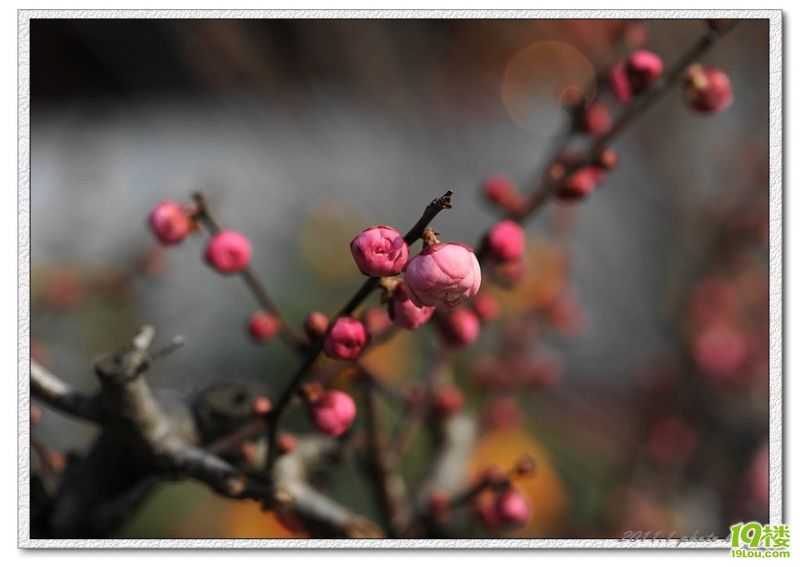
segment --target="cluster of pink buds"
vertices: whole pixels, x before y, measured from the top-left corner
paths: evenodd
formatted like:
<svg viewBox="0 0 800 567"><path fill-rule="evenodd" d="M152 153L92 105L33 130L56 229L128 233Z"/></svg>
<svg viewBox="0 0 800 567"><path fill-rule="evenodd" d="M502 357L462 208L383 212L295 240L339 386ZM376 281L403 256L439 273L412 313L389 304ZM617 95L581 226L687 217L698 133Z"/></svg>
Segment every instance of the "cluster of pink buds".
<svg viewBox="0 0 800 567"><path fill-rule="evenodd" d="M598 100L588 104L582 91L576 87L568 86L562 94L562 103L571 118L573 130L596 137L603 136L609 132L613 124L613 117L607 106Z"/></svg>
<svg viewBox="0 0 800 567"><path fill-rule="evenodd" d="M592 194L599 185L604 182L609 171L616 167L618 163L618 155L612 148L604 148L592 162L573 171L564 177L566 171L574 167L579 157L570 153L563 153L551 167L548 174L551 180L560 182L556 195L562 202L573 203L582 200Z"/></svg>
<svg viewBox="0 0 800 567"><path fill-rule="evenodd" d="M611 70L608 77L611 88L618 100L623 103L628 103L636 96L646 91L656 84L663 74L663 62L659 56L647 50L637 50L630 55L627 60L616 64Z"/></svg>
<svg viewBox="0 0 800 567"><path fill-rule="evenodd" d="M339 436L345 433L350 427L356 416L356 406L352 398L344 392L339 390L325 390L319 383L305 385L302 393L305 401L310 419L317 431L323 434L333 436Z"/></svg>
<svg viewBox="0 0 800 567"><path fill-rule="evenodd" d="M490 530L511 529L525 525L531 519L531 509L525 497L517 490L509 486L495 493L489 498L482 498L476 501L476 510L481 521L485 528Z"/></svg>
<svg viewBox="0 0 800 567"><path fill-rule="evenodd" d="M685 82L684 93L687 104L693 109L702 113L713 113L721 111L729 107L733 101L733 91L727 74L716 68L704 68L698 64L693 64L687 71Z"/></svg>
<svg viewBox="0 0 800 567"><path fill-rule="evenodd" d="M357 359L369 342L370 336L365 326L361 321L349 316L343 316L335 320L325 336L323 348L326 355L334 359L351 361Z"/></svg>

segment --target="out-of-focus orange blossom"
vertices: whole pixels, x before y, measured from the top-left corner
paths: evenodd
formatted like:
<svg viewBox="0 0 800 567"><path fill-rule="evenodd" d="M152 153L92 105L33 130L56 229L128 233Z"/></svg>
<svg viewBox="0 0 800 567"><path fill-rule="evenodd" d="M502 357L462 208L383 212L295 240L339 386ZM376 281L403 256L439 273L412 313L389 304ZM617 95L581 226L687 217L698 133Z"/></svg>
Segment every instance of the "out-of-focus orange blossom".
<svg viewBox="0 0 800 567"><path fill-rule="evenodd" d="M515 427L490 431L481 438L473 454L469 469L469 478L474 478L489 466L495 465L506 471L514 467L521 457L527 455L536 461L536 472L531 476L514 480L513 484L525 495L531 505L532 516L528 523L521 527L503 534L509 537L550 537L558 534L563 521L566 495L562 483L551 463L550 456L543 446L524 429Z"/></svg>
<svg viewBox="0 0 800 567"><path fill-rule="evenodd" d="M512 288L493 287L493 294L501 301L504 314L510 314L514 313L523 314L530 310L549 304L555 299L566 284L567 278L567 259L562 248L551 241L529 236L526 243L525 275L522 281Z"/></svg>
<svg viewBox="0 0 800 567"><path fill-rule="evenodd" d="M219 537L224 538L290 538L307 537L306 535L294 533L285 527L274 512L265 512L261 510L259 504L254 502L233 502L223 510L220 520L219 531Z"/></svg>

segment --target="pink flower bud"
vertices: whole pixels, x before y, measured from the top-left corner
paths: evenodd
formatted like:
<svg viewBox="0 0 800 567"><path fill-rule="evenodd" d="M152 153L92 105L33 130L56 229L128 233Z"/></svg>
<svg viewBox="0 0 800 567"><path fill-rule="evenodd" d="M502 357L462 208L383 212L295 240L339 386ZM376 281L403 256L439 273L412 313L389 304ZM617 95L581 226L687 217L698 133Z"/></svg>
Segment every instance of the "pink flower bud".
<svg viewBox="0 0 800 567"><path fill-rule="evenodd" d="M272 402L268 397L264 396L257 396L252 400L251 405L251 412L258 416L265 416L271 411L272 407Z"/></svg>
<svg viewBox="0 0 800 567"><path fill-rule="evenodd" d="M483 293L476 296L471 307L482 323L483 323L495 320L499 316L501 308L499 302L493 297L487 294Z"/></svg>
<svg viewBox="0 0 800 567"><path fill-rule="evenodd" d="M519 260L524 255L525 241L525 233L519 224L511 220L504 220L495 224L490 230L486 237L485 242L486 251L491 259L498 262L515 261Z"/></svg>
<svg viewBox="0 0 800 567"><path fill-rule="evenodd" d="M456 348L462 347L470 344L476 341L480 332L480 321L477 316L472 310L465 307L459 307L447 313L443 313L435 320L441 337L448 346Z"/></svg>
<svg viewBox="0 0 800 567"><path fill-rule="evenodd" d="M279 332L281 328L281 320L273 314L263 311L258 311L251 316L248 323L248 332L253 339L260 342L267 342L276 336Z"/></svg>
<svg viewBox="0 0 800 567"><path fill-rule="evenodd" d="M294 435L286 433L288 434L282 434L278 437L277 441L278 449L281 454L287 454L293 452L297 445L297 439Z"/></svg>
<svg viewBox="0 0 800 567"><path fill-rule="evenodd" d="M328 327L328 319L326 315L318 311L312 311L307 316L304 322L304 328L309 337L316 338L324 335Z"/></svg>
<svg viewBox="0 0 800 567"><path fill-rule="evenodd" d="M401 272L408 259L408 248L401 234L393 228L388 226L373 226L364 230L354 238L350 245L352 255L361 272L369 276L381 277L397 275Z"/></svg>
<svg viewBox="0 0 800 567"><path fill-rule="evenodd" d="M485 179L482 186L484 197L492 204L505 207L512 201L517 194L517 190L513 181L505 175L501 174L495 174Z"/></svg>
<svg viewBox="0 0 800 567"><path fill-rule="evenodd" d="M369 335L363 323L349 316L344 316L335 320L325 338L324 343L324 353L331 358L339 360L356 360L359 356L369 341Z"/></svg>
<svg viewBox="0 0 800 567"><path fill-rule="evenodd" d="M594 191L598 181L597 168L591 166L587 166L579 169L566 178L558 189L557 194L558 198L566 202L572 202L580 200L586 197Z"/></svg>
<svg viewBox="0 0 800 567"><path fill-rule="evenodd" d="M356 415L356 406L352 398L347 394L338 390L328 390L321 395L312 403L308 404L309 416L315 428L321 433L333 436L340 436L349 429Z"/></svg>
<svg viewBox="0 0 800 567"><path fill-rule="evenodd" d="M249 242L246 237L239 233L231 230L226 230L215 235L210 239L205 252L205 259L215 269L224 274L228 274L237 272L247 268L250 262L251 254L251 247Z"/></svg>
<svg viewBox="0 0 800 567"><path fill-rule="evenodd" d="M633 98L633 93L629 78L627 73L625 64L621 62L613 66L609 73L608 79L610 86L616 97L623 104L629 103Z"/></svg>
<svg viewBox="0 0 800 567"><path fill-rule="evenodd" d="M156 237L162 244L169 245L176 244L182 241L191 231L193 224L192 220L183 207L172 201L162 201L153 208L149 216L149 222L151 229Z"/></svg>
<svg viewBox="0 0 800 567"><path fill-rule="evenodd" d="M452 307L475 295L480 288L481 280L481 272L479 263L472 249L461 243L436 243L424 247L421 253L410 260L406 268L405 281L408 294L412 301L419 306Z"/></svg>
<svg viewBox="0 0 800 567"><path fill-rule="evenodd" d="M405 285L401 281L394 291L389 306L389 315L391 319L396 325L409 330L415 330L427 322L431 317L436 308L432 307L418 307L408 296Z"/></svg>
<svg viewBox="0 0 800 567"><path fill-rule="evenodd" d="M613 118L607 106L599 102L595 102L586 109L580 116L577 122L576 126L579 131L596 137L603 136L609 132L613 124Z"/></svg>
<svg viewBox="0 0 800 567"><path fill-rule="evenodd" d="M730 377L742 368L746 361L748 353L748 344L744 335L733 326L723 323L709 325L698 333L693 342L693 353L695 361L702 370L711 375L721 377Z"/></svg>
<svg viewBox="0 0 800 567"><path fill-rule="evenodd" d="M489 497L482 497L475 500L475 510L481 523L487 530L494 531L500 528L500 522L496 512L495 501Z"/></svg>
<svg viewBox="0 0 800 567"><path fill-rule="evenodd" d="M530 506L524 496L514 488L509 488L499 493L496 497L495 504L495 508L496 516L502 527L508 528L521 526L528 522L531 516Z"/></svg>
<svg viewBox="0 0 800 567"><path fill-rule="evenodd" d="M695 110L704 113L712 113L724 110L732 104L734 96L728 75L719 69L709 68L702 69L698 67L690 69L684 93L688 105Z"/></svg>
<svg viewBox="0 0 800 567"><path fill-rule="evenodd" d="M433 402L434 413L440 417L448 417L460 411L464 405L464 396L460 389L453 386L448 386L438 390L434 395Z"/></svg>
<svg viewBox="0 0 800 567"><path fill-rule="evenodd" d="M632 89L634 93L640 93L652 87L660 78L663 72L663 63L660 57L654 53L646 50L638 50L631 54L628 59L626 65L626 70Z"/></svg>

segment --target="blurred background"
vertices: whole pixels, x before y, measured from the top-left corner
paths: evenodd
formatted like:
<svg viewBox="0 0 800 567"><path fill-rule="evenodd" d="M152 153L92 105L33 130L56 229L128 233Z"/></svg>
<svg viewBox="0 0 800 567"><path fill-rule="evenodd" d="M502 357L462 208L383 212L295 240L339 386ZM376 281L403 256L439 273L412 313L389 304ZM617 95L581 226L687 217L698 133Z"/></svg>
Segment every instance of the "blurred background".
<svg viewBox="0 0 800 567"><path fill-rule="evenodd" d="M455 206L433 223L444 238L474 244L499 215L480 199L481 180L499 171L522 185L541 175L567 121L557 96L566 83L585 85L592 96L598 72L641 45L660 54L667 68L705 32L705 21L523 20L31 20L31 137L32 355L63 378L86 389L95 387L92 358L124 345L141 322L153 323L163 340L182 334L188 345L153 369L151 382L168 396L190 396L215 383L256 382L278 393L297 363L284 344L252 345L244 326L256 305L239 280L220 277L202 263L204 238L198 236L169 251L157 247L145 224L150 207L164 198L187 201L192 191L205 191L223 225L242 232L254 242L254 266L291 322L299 324L310 309L333 313L362 280L350 257L348 242L363 227L382 223L408 229L431 199L452 188ZM663 98L614 145L621 162L600 191L578 205L551 205L528 225L528 255L524 280L512 290L486 283L506 314L498 324L485 329L477 346L458 353L453 373L482 429L469 468L512 463L523 452L535 456L539 475L520 484L533 502L534 518L510 537L616 537L628 530L727 535L730 523L767 518L768 348L768 22L744 20L702 60L729 73L735 94L734 106L719 115L699 116L685 106L679 87ZM224 501L197 484L162 486L120 537L290 537L294 534L253 504ZM431 365L433 332L404 333L369 355L367 363L381 379L401 388L413 384ZM95 430L46 410L36 433L57 450L80 450L90 444ZM364 472L345 462L327 479L332 495L374 518L374 503L360 485ZM495 379L516 355L533 365L534 380ZM406 463L410 480L425 452L412 447ZM311 429L299 411L288 422L299 431ZM476 524L459 533L464 537L487 536Z"/></svg>

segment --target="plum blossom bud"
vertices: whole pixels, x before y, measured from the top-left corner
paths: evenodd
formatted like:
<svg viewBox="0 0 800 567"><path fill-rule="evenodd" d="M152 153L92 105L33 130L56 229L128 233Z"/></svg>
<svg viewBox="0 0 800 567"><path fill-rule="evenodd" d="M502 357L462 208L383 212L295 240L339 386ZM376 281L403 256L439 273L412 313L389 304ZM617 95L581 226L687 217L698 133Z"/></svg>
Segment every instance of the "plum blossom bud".
<svg viewBox="0 0 800 567"><path fill-rule="evenodd" d="M369 341L369 335L363 323L349 316L343 316L335 320L325 338L323 349L326 355L333 359L342 360L356 360L359 356Z"/></svg>
<svg viewBox="0 0 800 567"><path fill-rule="evenodd" d="M369 276L381 277L397 275L402 271L408 259L408 247L400 233L392 227L386 226L375 226L365 229L354 238L350 245L353 258L362 273Z"/></svg>
<svg viewBox="0 0 800 567"><path fill-rule="evenodd" d="M598 137L603 136L609 132L613 124L613 118L607 106L599 102L595 102L578 115L575 125L577 130L583 133Z"/></svg>
<svg viewBox="0 0 800 567"><path fill-rule="evenodd" d="M660 57L654 53L646 50L637 50L630 55L627 61L625 70L626 70L631 87L634 93L638 94L652 87L660 78L663 72L663 63Z"/></svg>
<svg viewBox="0 0 800 567"><path fill-rule="evenodd" d="M495 512L501 526L507 528L518 527L527 523L531 516L530 506L525 498L520 492L510 487L497 494L495 502Z"/></svg>
<svg viewBox="0 0 800 567"><path fill-rule="evenodd" d="M410 260L406 268L405 283L407 292L412 301L419 306L452 307L473 296L478 292L481 282L481 272L479 263L472 249L461 243L433 243L424 247L421 253Z"/></svg>
<svg viewBox="0 0 800 567"><path fill-rule="evenodd" d="M260 342L268 342L280 332L282 324L279 318L273 314L265 311L258 311L251 316L248 322L248 332L253 339Z"/></svg>
<svg viewBox="0 0 800 567"><path fill-rule="evenodd" d="M356 415L356 406L352 398L347 394L338 390L328 390L317 397L314 401L308 402L308 410L310 418L317 431L326 435L337 436L341 435L349 429Z"/></svg>
<svg viewBox="0 0 800 567"><path fill-rule="evenodd" d="M453 386L448 386L440 389L434 394L433 401L433 405L434 413L440 417L448 417L460 411L464 405L464 396L460 389Z"/></svg>
<svg viewBox="0 0 800 567"><path fill-rule="evenodd" d="M722 111L731 105L733 101L733 91L727 74L716 68L703 68L698 65L693 65L687 73L687 78L684 92L686 101L691 108L701 113L712 113Z"/></svg>
<svg viewBox="0 0 800 567"><path fill-rule="evenodd" d="M205 252L205 258L208 264L218 271L224 274L231 274L245 269L249 266L251 255L251 246L246 237L236 231L226 230L215 235L210 239Z"/></svg>
<svg viewBox="0 0 800 567"><path fill-rule="evenodd" d="M515 201L518 196L517 189L514 183L508 176L501 174L495 174L486 178L482 184L483 194L486 199L492 204L505 208Z"/></svg>
<svg viewBox="0 0 800 567"><path fill-rule="evenodd" d="M482 293L476 296L471 307L482 323L485 323L497 319L500 313L500 304L494 297L485 293Z"/></svg>
<svg viewBox="0 0 800 567"><path fill-rule="evenodd" d="M569 175L562 183L557 192L557 197L563 201L568 202L572 202L580 200L586 197L593 192L598 182L598 168L591 166L586 166Z"/></svg>
<svg viewBox="0 0 800 567"><path fill-rule="evenodd" d="M435 319L440 336L447 345L454 348L459 348L470 344L476 341L479 335L481 325L477 315L471 309L461 306L447 313L443 313Z"/></svg>
<svg viewBox="0 0 800 567"><path fill-rule="evenodd" d="M396 325L409 330L414 330L418 328L429 320L435 310L435 307L419 307L409 298L406 287L403 283L399 283L392 295L389 305L389 315L391 319Z"/></svg>
<svg viewBox="0 0 800 567"><path fill-rule="evenodd" d="M261 416L265 416L271 411L272 407L272 402L268 397L264 396L258 396L253 399L251 406L251 411L254 415Z"/></svg>
<svg viewBox="0 0 800 567"><path fill-rule="evenodd" d="M304 328L307 334L311 338L316 338L324 335L328 327L328 319L326 315L318 311L312 311L307 316L304 322Z"/></svg>
<svg viewBox="0 0 800 567"><path fill-rule="evenodd" d="M719 377L730 377L742 368L746 361L748 354L748 344L744 334L731 325L724 323L714 323L707 326L697 334L693 341L693 354L695 362L702 370L711 375Z"/></svg>
<svg viewBox="0 0 800 567"><path fill-rule="evenodd" d="M628 103L633 99L633 91L626 70L625 63L621 62L613 66L609 73L608 79L611 89L618 100L623 104Z"/></svg>
<svg viewBox="0 0 800 567"><path fill-rule="evenodd" d="M521 226L517 223L511 220L504 220L497 223L491 228L486 237L484 243L486 251L491 259L498 262L516 261L523 257L525 244L525 233Z"/></svg>
<svg viewBox="0 0 800 567"><path fill-rule="evenodd" d="M489 497L477 498L475 502L475 510L481 523L486 530L494 531L500 528L500 522L497 516L494 499Z"/></svg>
<svg viewBox="0 0 800 567"><path fill-rule="evenodd" d="M382 307L377 306L368 309L362 318L368 333L371 336L376 336L381 334L392 326L392 321L386 309Z"/></svg>
<svg viewBox="0 0 800 567"><path fill-rule="evenodd" d="M191 218L184 207L172 201L162 201L153 208L149 216L149 223L152 231L161 244L172 245L181 242L192 230L193 222Z"/></svg>

